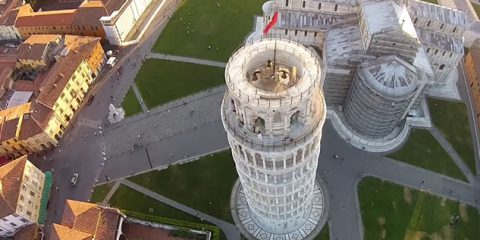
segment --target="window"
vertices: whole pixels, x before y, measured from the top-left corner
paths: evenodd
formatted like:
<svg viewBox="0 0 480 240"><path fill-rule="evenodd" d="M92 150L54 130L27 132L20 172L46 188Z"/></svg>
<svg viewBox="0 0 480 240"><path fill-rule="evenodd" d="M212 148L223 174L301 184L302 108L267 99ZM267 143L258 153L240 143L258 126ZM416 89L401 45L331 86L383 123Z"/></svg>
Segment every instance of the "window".
<svg viewBox="0 0 480 240"><path fill-rule="evenodd" d="M309 32L305 31L304 34L304 36L307 36L307 33Z"/></svg>
<svg viewBox="0 0 480 240"><path fill-rule="evenodd" d="M35 193L32 191L30 191L30 195L33 196L35 196Z"/></svg>
<svg viewBox="0 0 480 240"><path fill-rule="evenodd" d="M454 27L453 31L451 32L455 33L457 29L457 27Z"/></svg>
<svg viewBox="0 0 480 240"><path fill-rule="evenodd" d="M414 24L416 24L418 22L418 18L417 16L414 20Z"/></svg>
<svg viewBox="0 0 480 240"><path fill-rule="evenodd" d="M27 215L30 216L32 215L32 212L28 211L27 210Z"/></svg>
<svg viewBox="0 0 480 240"><path fill-rule="evenodd" d="M429 20L427 24L428 28L431 24L431 21Z"/></svg>
<svg viewBox="0 0 480 240"><path fill-rule="evenodd" d="M20 221L24 222L22 223L27 223L29 221L27 219L23 218L21 218Z"/></svg>
<svg viewBox="0 0 480 240"><path fill-rule="evenodd" d="M318 9L321 9L322 5L320 2L318 5Z"/></svg>
<svg viewBox="0 0 480 240"><path fill-rule="evenodd" d="M14 223L10 223L11 226L15 227L18 226Z"/></svg>
<svg viewBox="0 0 480 240"><path fill-rule="evenodd" d="M289 34L288 33L288 29L285 29L285 35Z"/></svg>
<svg viewBox="0 0 480 240"><path fill-rule="evenodd" d="M302 3L302 8L305 8L306 4L306 2L304 0Z"/></svg>
<svg viewBox="0 0 480 240"><path fill-rule="evenodd" d="M440 27L440 29L443 29L444 28L444 24L442 23Z"/></svg>
<svg viewBox="0 0 480 240"><path fill-rule="evenodd" d="M298 32L298 30L295 30L295 36L297 36Z"/></svg>
<svg viewBox="0 0 480 240"><path fill-rule="evenodd" d="M439 70L443 70L445 66L445 64L441 64L439 68Z"/></svg>
<svg viewBox="0 0 480 240"><path fill-rule="evenodd" d="M288 6L289 2L289 0L286 0L285 2L285 6Z"/></svg>
<svg viewBox="0 0 480 240"><path fill-rule="evenodd" d="M335 4L334 12L335 11L339 10L338 9L338 4Z"/></svg>

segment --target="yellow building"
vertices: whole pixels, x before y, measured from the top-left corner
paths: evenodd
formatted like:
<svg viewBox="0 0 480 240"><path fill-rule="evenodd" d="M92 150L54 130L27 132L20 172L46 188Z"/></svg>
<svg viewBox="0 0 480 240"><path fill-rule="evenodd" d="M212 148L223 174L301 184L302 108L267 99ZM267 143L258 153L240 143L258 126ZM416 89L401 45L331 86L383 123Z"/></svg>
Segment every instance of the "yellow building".
<svg viewBox="0 0 480 240"><path fill-rule="evenodd" d="M17 235L20 230L28 226L35 226L39 218L40 207L45 179L45 174L28 161L25 155L0 167L0 240L5 238Z"/></svg>
<svg viewBox="0 0 480 240"><path fill-rule="evenodd" d="M90 86L100 71L105 61L105 55L100 43L100 38L80 36L34 35L18 48L29 48L22 45L36 44L55 43L46 56L54 55L53 60L41 60L40 62L54 61L51 67L40 72L32 82L32 97L27 102L0 112L0 155L5 155L9 157L15 157L40 151L57 145L74 114L80 107ZM18 69L28 69L34 66L44 68L35 60L23 59L17 62ZM38 52L39 56L43 54L42 50ZM39 59L34 53L33 59Z"/></svg>
<svg viewBox="0 0 480 240"><path fill-rule="evenodd" d="M476 114L477 124L480 120L480 49L475 48L471 48L467 55L465 57L465 68L467 75L467 79L469 83L468 87L470 88L470 91L473 96L474 100L474 106Z"/></svg>

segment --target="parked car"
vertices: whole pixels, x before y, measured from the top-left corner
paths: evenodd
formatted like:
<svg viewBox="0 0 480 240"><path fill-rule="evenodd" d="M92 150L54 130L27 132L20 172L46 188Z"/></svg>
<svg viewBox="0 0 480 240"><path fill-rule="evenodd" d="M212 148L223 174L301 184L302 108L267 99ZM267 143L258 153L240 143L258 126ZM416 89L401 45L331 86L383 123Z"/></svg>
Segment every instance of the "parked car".
<svg viewBox="0 0 480 240"><path fill-rule="evenodd" d="M77 173L75 173L72 175L71 182L70 182L72 186L76 186L79 176L79 174Z"/></svg>

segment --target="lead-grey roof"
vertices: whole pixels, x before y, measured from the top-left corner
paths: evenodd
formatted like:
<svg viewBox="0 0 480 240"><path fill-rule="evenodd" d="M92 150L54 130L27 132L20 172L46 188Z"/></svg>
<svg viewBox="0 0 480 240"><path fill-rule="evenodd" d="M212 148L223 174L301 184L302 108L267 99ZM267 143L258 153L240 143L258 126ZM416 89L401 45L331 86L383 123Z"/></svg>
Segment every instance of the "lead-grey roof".
<svg viewBox="0 0 480 240"><path fill-rule="evenodd" d="M441 49L446 51L451 52L462 54L464 53L464 46L462 38L447 35L419 29L418 28L417 33L419 38L422 44L428 47Z"/></svg>
<svg viewBox="0 0 480 240"><path fill-rule="evenodd" d="M418 78L414 67L406 62L396 57L389 56L380 60L380 61L362 63L360 69L367 78L366 80L378 91L390 96L407 96L415 92L418 82Z"/></svg>
<svg viewBox="0 0 480 240"><path fill-rule="evenodd" d="M361 39L360 29L358 25L352 25L350 26L345 26L341 28L331 29L327 34L325 42L325 47L327 63L329 66L338 65L344 63L348 61L356 61L360 63L361 57L365 55Z"/></svg>
<svg viewBox="0 0 480 240"><path fill-rule="evenodd" d="M442 6L436 4L432 4L416 0L406 0L405 3L410 14L414 16L423 17L443 22L449 24L460 26L462 27L466 25L466 17L465 13L460 11Z"/></svg>
<svg viewBox="0 0 480 240"><path fill-rule="evenodd" d="M362 10L368 30L369 35L386 32L400 30L416 38L415 28L405 7L397 5L396 3L390 0L378 1L371 0L362 2Z"/></svg>
<svg viewBox="0 0 480 240"><path fill-rule="evenodd" d="M325 13L312 12L308 12L289 10L283 10L283 9L279 11L281 17L278 26L280 28L295 29L299 29L319 31L325 31L329 29L333 25L342 21L347 20L352 18L357 19L358 18L356 14L338 15L329 14Z"/></svg>

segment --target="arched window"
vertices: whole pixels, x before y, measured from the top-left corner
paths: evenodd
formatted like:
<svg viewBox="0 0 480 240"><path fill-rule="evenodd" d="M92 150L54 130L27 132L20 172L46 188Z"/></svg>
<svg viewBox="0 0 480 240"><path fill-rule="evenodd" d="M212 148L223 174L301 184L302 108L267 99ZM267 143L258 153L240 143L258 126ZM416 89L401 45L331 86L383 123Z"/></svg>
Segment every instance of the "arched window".
<svg viewBox="0 0 480 240"><path fill-rule="evenodd" d="M299 119L300 111L296 111L290 118L290 125L293 126L299 123Z"/></svg>
<svg viewBox="0 0 480 240"><path fill-rule="evenodd" d="M253 129L254 133L263 133L265 129L265 120L263 118L259 117L258 116L255 120L254 127Z"/></svg>

